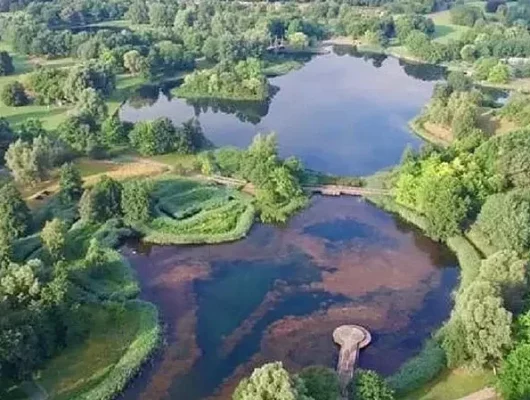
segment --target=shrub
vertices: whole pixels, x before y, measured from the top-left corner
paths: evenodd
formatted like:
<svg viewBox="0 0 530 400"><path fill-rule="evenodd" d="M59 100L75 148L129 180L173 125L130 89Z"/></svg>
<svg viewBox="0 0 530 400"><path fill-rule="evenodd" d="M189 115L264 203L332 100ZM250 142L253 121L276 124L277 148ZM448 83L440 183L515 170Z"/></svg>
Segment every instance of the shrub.
<svg viewBox="0 0 530 400"><path fill-rule="evenodd" d="M446 363L446 359L444 351L436 341L432 340L426 342L425 346L419 354L405 363L395 374L386 379L387 384L398 394L409 392L419 388L433 379L445 368Z"/></svg>
<svg viewBox="0 0 530 400"><path fill-rule="evenodd" d="M499 377L499 388L504 400L518 400L530 398L530 344L523 344L518 346L511 352L509 354L501 366L501 371Z"/></svg>
<svg viewBox="0 0 530 400"><path fill-rule="evenodd" d="M339 381L337 375L334 370L325 367L317 366L311 366L302 370L299 376L303 381L306 389L306 393L312 400L337 400L340 396L341 393Z"/></svg>
<svg viewBox="0 0 530 400"><path fill-rule="evenodd" d="M27 96L23 85L19 81L16 81L5 84L1 91L0 96L4 104L8 106L15 107L23 106L29 103L29 100Z"/></svg>
<svg viewBox="0 0 530 400"><path fill-rule="evenodd" d="M375 372L368 370L357 370L350 386L350 400L394 400L394 391L386 385L388 384Z"/></svg>

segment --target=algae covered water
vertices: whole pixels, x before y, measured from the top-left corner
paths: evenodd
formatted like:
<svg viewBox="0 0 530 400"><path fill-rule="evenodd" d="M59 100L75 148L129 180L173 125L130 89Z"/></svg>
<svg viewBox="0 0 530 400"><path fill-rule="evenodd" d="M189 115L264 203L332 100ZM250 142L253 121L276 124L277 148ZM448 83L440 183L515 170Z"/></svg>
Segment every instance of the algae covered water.
<svg viewBox="0 0 530 400"><path fill-rule="evenodd" d="M165 344L154 359L123 395L125 399L177 399L181 400L228 399L240 379L265 362L280 360L292 371L316 364L335 367L338 351L332 339L332 330L339 325L353 323L365 326L372 332L374 340L360 355L360 366L389 374L420 351L423 343L449 315L452 306L451 293L458 279L457 263L445 247L428 239L415 229L368 203L353 197L329 198L315 197L308 208L281 227L256 224L247 238L238 242L212 246L131 246L123 249L139 275L143 297L159 307L165 330ZM247 146L257 131L276 130L283 154L299 156L308 167L322 171L341 174L368 174L396 163L406 145L419 146L421 142L407 130L407 121L418 113L430 96L438 72L383 57L362 58L329 54L314 58L298 71L270 80L279 89L273 98L264 104L190 103L157 92L149 101L133 99L121 109L121 117L130 120L148 119L164 115L180 123L195 115L199 117L206 135L217 145Z"/></svg>

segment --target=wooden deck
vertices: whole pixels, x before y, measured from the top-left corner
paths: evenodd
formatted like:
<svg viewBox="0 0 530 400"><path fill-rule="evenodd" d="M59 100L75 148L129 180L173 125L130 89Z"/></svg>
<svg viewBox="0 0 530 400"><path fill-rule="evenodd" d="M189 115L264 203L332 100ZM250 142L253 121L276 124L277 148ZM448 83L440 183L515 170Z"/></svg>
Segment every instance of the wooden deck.
<svg viewBox="0 0 530 400"><path fill-rule="evenodd" d="M333 333L333 340L341 347L337 367L337 372L343 393L345 395L349 383L353 377L356 362L358 358L358 354L360 350L370 344L371 340L371 335L367 329L357 325L344 325L335 329Z"/></svg>

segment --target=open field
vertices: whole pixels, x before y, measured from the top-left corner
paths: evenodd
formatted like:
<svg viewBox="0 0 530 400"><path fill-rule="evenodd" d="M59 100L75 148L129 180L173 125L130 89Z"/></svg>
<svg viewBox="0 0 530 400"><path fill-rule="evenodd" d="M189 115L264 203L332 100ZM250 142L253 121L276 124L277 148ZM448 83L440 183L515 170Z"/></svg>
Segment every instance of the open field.
<svg viewBox="0 0 530 400"><path fill-rule="evenodd" d="M142 159L132 159L127 162L120 162L93 160L82 158L77 163L81 172L85 186L91 186L97 182L104 174L118 180L122 180L137 177L155 176L168 171L169 167L161 163L152 162ZM23 195L31 206L37 206L59 191L59 182L58 171L54 171L51 179L29 188L25 187L20 188Z"/></svg>
<svg viewBox="0 0 530 400"><path fill-rule="evenodd" d="M0 116L4 117L12 124L16 124L21 122L28 118L37 118L41 120L45 128L50 129L56 128L66 117L69 107L30 105L19 107L9 107L0 102ZM42 58L33 58L13 52L11 47L4 42L0 42L0 50L8 51L12 57L15 69L15 73L12 75L0 77L0 91L5 84L12 82L16 80L23 81L26 75L35 69L39 65L45 67L54 67L65 68L76 64L76 60L69 58L50 60Z"/></svg>
<svg viewBox="0 0 530 400"><path fill-rule="evenodd" d="M469 28L464 26L456 25L452 24L450 20L450 14L449 10L428 14L428 17L432 19L435 25L434 40L442 43L446 43L450 40L457 40L462 33L466 32Z"/></svg>

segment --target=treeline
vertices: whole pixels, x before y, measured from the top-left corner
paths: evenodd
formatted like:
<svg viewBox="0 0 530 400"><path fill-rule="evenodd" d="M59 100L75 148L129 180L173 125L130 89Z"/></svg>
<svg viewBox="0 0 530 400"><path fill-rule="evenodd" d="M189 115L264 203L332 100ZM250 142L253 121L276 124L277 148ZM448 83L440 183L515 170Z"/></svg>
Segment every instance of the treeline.
<svg viewBox="0 0 530 400"><path fill-rule="evenodd" d="M35 2L21 14L3 16L0 21L0 33L3 39L10 43L15 51L26 54L54 57L72 56L87 59L103 57L121 60L127 51L136 50L143 56L148 56L151 46L159 42L169 41L182 47L185 53L195 58L204 56L211 60L241 60L246 58L263 56L272 38L287 38L293 34L301 33L309 37L321 38L324 32L320 24L305 16L304 11L295 7L266 7L240 4L236 2L222 2L208 1L197 4L185 3L150 3L140 0L124 3L103 2L100 6L115 9L100 12L84 11L98 6L94 1L80 1L78 10L72 10L72 6L59 1L45 2ZM123 17L134 24L151 28L132 30L126 28L106 26L82 29L77 27L88 22L96 22Z"/></svg>
<svg viewBox="0 0 530 400"><path fill-rule="evenodd" d="M305 368L298 374L292 375L284 369L280 362L264 364L262 367L255 369L251 375L241 381L235 390L232 397L233 400L281 400L285 399L294 400L335 400L339 398L346 398L350 400L395 400L394 393L377 373L369 370L356 369L353 379L346 389L346 393L343 393L336 372L328 368L315 366Z"/></svg>
<svg viewBox="0 0 530 400"><path fill-rule="evenodd" d="M96 119L91 113L81 113L70 117L54 131L46 131L38 120L29 119L12 129L5 119L0 119L0 134L5 162L15 181L28 186L32 186L49 178L52 170L63 163L81 155L86 155L97 158L104 157L109 149L117 146L129 144L142 155L154 155L175 152L183 154L193 153L211 146L210 142L205 138L201 127L197 120L193 119L176 128L168 118L161 118L151 121L144 121L133 124L120 121L115 115L104 120Z"/></svg>
<svg viewBox="0 0 530 400"><path fill-rule="evenodd" d="M454 243L461 240L461 235L467 235L484 255L482 260L468 253L478 251L472 248L461 249L462 282L455 298L455 306L450 319L436 336L434 347L442 348L444 367L454 368L464 366L499 370L499 386L504 398L511 400L525 398L530 395L530 386L523 376L528 376L530 369L524 357L528 356L529 327L527 323L530 313L528 271L528 256L530 249L530 194L528 190L530 182L530 171L527 166L530 159L530 133L525 116L526 98L521 95L514 96L499 112L527 127L499 136L488 137L478 126L476 116L484 98L463 74L452 74L447 84L437 85L426 116L430 120L445 125L453 134L452 144L446 148L425 147L421 152L407 151L393 178L393 186L397 203L420 214L426 220L426 230L432 237Z"/></svg>

